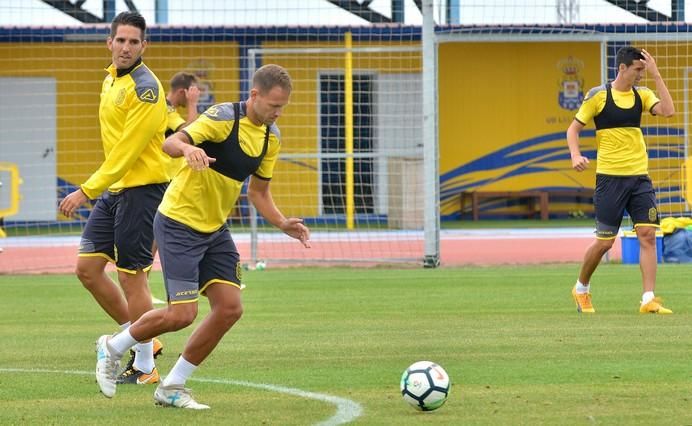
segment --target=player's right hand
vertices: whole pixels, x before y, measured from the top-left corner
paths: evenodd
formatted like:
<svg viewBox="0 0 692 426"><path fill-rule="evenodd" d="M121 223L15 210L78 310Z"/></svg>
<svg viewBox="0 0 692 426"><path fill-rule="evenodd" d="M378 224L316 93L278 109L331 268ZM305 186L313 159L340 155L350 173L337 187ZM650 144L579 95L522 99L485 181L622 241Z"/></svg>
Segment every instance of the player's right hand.
<svg viewBox="0 0 692 426"><path fill-rule="evenodd" d="M580 172L585 170L588 168L589 162L588 158L585 157L581 155L573 157L572 158L572 165L573 169Z"/></svg>
<svg viewBox="0 0 692 426"><path fill-rule="evenodd" d="M203 170L209 167L209 163L210 164L216 161L216 159L211 157L207 156L205 151L199 147L193 146L188 145L184 150L184 156L188 165L194 170L199 171Z"/></svg>
<svg viewBox="0 0 692 426"><path fill-rule="evenodd" d="M186 98L188 104L197 104L201 93L199 87L193 85L188 88L185 92Z"/></svg>

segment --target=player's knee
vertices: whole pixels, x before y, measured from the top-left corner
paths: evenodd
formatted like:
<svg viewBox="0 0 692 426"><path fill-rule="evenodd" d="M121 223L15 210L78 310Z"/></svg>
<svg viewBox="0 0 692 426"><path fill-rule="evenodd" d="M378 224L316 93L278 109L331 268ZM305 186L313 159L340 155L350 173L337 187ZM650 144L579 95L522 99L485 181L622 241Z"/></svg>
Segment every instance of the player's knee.
<svg viewBox="0 0 692 426"><path fill-rule="evenodd" d="M151 294L148 285L146 275L143 271L137 271L136 274L121 272L118 273L118 280L125 296L128 301L132 299L151 299Z"/></svg>
<svg viewBox="0 0 692 426"><path fill-rule="evenodd" d="M86 289L91 289L95 285L97 276L101 271L96 271L92 268L87 267L79 262L75 268L75 274Z"/></svg>
<svg viewBox="0 0 692 426"><path fill-rule="evenodd" d="M238 303L231 303L224 305L219 308L220 312L220 317L222 318L225 328L229 329L242 317L243 313L243 307L241 303L237 302Z"/></svg>
<svg viewBox="0 0 692 426"><path fill-rule="evenodd" d="M640 227L636 230L640 245L649 246L653 246L655 243L655 237L656 229L652 227Z"/></svg>
<svg viewBox="0 0 692 426"><path fill-rule="evenodd" d="M601 252L601 254L604 254L612 248L614 244L615 240L616 239L599 239L601 240L597 240L597 246L598 248Z"/></svg>
<svg viewBox="0 0 692 426"><path fill-rule="evenodd" d="M192 324L196 317L198 312L196 303L183 303L185 304L169 305L166 314L165 319L167 327L170 331L176 331L187 327Z"/></svg>

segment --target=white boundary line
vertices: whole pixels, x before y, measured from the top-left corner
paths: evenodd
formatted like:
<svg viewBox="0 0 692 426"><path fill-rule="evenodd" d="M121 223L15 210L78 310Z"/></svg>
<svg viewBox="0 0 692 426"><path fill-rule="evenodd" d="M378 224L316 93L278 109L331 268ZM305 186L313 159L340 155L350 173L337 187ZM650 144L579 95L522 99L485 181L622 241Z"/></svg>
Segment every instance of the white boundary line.
<svg viewBox="0 0 692 426"><path fill-rule="evenodd" d="M197 382L240 386L247 387L285 394L302 398L311 399L332 404L336 406L337 411L333 416L315 425L319 426L335 426L351 422L362 415L363 410L361 405L351 400L330 395L306 391L300 389L268 384L257 383L227 379L195 378L191 378L188 380ZM0 368L0 372L13 373L39 373L54 374L77 375L93 375L93 372L68 370L31 369L13 368Z"/></svg>

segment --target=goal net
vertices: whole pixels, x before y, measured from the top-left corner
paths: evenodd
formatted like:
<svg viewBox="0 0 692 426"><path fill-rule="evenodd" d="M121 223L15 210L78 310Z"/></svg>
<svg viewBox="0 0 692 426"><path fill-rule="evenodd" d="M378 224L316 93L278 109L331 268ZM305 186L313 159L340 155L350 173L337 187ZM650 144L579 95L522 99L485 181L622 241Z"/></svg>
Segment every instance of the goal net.
<svg viewBox="0 0 692 426"><path fill-rule="evenodd" d="M198 1L190 3L147 0L128 2L55 2L8 0L0 5L0 176L0 212L2 219L0 273L72 271L80 235L92 205L84 205L73 219L59 216L56 206L62 198L87 179L104 161L98 122L99 91L110 56L105 43L111 18L128 7L137 7L149 22L149 45L143 58L168 90L168 80L180 70L197 74L202 92L198 113L215 103L243 100L248 96L252 71L272 61L285 66L295 79L291 102L278 122L282 136L282 151L271 186L277 204L286 215L302 217L312 229L313 248L308 251L258 218L243 193L228 220L244 261L251 265L260 259L270 264L367 265L387 263L436 265L441 255L441 227L470 217L463 193L478 191L537 191L562 193L594 187L596 150L592 124L581 134L582 152L595 161L586 173L572 171L564 134L587 90L615 78L614 53L628 43L652 52L678 110L670 120L645 114L642 123L650 158L650 170L663 217L689 216L689 140L690 30L684 0L626 2L605 0L437 0L345 1L320 0L241 2ZM550 218L592 214L590 199L562 195L549 200ZM481 212L513 217L521 206L488 202L480 206ZM641 83L655 90L655 83L648 77Z"/></svg>
<svg viewBox="0 0 692 426"><path fill-rule="evenodd" d="M134 2L149 23L149 42L143 61L155 72L167 90L171 75L184 70L198 76L202 91L199 112L218 102L234 102L247 99L253 70L266 63L277 63L287 68L295 83L290 103L279 120L282 148L270 188L276 203L286 216L302 217L311 230L312 247L309 251L259 218L243 193L227 221L245 263L262 260L269 264L334 264L367 265L389 263L421 265L424 257L424 145L423 134L421 27L402 22L389 25L375 25L378 16L391 22L388 12L371 11L364 15L361 7L343 8L326 1L290 2L271 1L250 4L204 2L190 6L170 2L166 10L155 9L155 2ZM3 12L14 15L14 22L61 23L60 27L11 26L6 21L0 31L0 120L3 130L0 139L1 160L19 166L19 209L4 220L7 237L1 240L0 272L72 271L81 232L92 206L81 207L74 218L61 217L56 208L60 200L87 179L103 161L98 116L99 90L111 55L105 44L109 24L83 23L38 1L29 9L10 5ZM88 9L90 2L76 6L90 16L108 21L117 10ZM0 189L2 203L11 203L8 181ZM420 12L413 3L404 7L418 12L412 19L420 23Z"/></svg>

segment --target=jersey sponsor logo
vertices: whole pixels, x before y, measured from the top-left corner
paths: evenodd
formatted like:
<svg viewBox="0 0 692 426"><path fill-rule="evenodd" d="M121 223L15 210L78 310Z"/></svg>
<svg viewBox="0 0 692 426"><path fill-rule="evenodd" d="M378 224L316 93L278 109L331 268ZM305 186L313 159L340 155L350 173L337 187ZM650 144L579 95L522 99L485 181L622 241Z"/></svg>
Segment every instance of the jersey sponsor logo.
<svg viewBox="0 0 692 426"><path fill-rule="evenodd" d="M558 96L558 102L561 108L572 111L578 109L584 99L583 86L584 88L584 81L580 73L584 65L583 61L570 56L565 59L561 60L557 63L557 68L561 71L562 75L559 84L560 89Z"/></svg>
<svg viewBox="0 0 692 426"><path fill-rule="evenodd" d="M119 106L123 104L124 100L125 100L126 92L124 88L121 88L117 94L114 101L115 105Z"/></svg>
<svg viewBox="0 0 692 426"><path fill-rule="evenodd" d="M139 99L145 102L154 103L155 103L157 99L157 95L154 91L154 90L150 88L138 94Z"/></svg>
<svg viewBox="0 0 692 426"><path fill-rule="evenodd" d="M184 296L193 296L197 295L198 291L199 290L184 290L186 291L182 291L176 292L175 296L177 297Z"/></svg>

